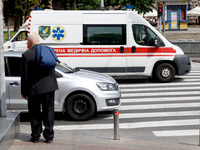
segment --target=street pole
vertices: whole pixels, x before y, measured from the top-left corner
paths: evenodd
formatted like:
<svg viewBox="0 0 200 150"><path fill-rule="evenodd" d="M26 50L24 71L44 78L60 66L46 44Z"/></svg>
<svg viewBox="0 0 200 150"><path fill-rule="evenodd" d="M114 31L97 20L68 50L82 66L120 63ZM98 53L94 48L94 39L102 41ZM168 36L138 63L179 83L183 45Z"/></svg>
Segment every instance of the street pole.
<svg viewBox="0 0 200 150"><path fill-rule="evenodd" d="M7 113L6 109L7 111L6 104L6 97L5 82L5 74L4 65L3 50L2 48L4 40L3 37L3 17L2 4L2 0L0 0L0 64L1 62L0 67L0 117L7 117Z"/></svg>
<svg viewBox="0 0 200 150"><path fill-rule="evenodd" d="M143 19L144 17L144 0L143 1Z"/></svg>
<svg viewBox="0 0 200 150"><path fill-rule="evenodd" d="M165 37L165 5L163 5L163 34Z"/></svg>
<svg viewBox="0 0 200 150"><path fill-rule="evenodd" d="M100 10L104 10L104 0L100 0Z"/></svg>
<svg viewBox="0 0 200 150"><path fill-rule="evenodd" d="M10 38L10 34L9 25L9 21L7 24L7 29L8 39L7 39L9 42Z"/></svg>
<svg viewBox="0 0 200 150"><path fill-rule="evenodd" d="M200 127L199 130L199 145L197 146L200 146ZM199 126L200 124L200 117L199 119Z"/></svg>
<svg viewBox="0 0 200 150"><path fill-rule="evenodd" d="M119 109L117 108L113 110L114 124L114 140L119 140Z"/></svg>
<svg viewBox="0 0 200 150"><path fill-rule="evenodd" d="M160 32L161 34L162 28L162 24L161 17L160 15L159 20Z"/></svg>

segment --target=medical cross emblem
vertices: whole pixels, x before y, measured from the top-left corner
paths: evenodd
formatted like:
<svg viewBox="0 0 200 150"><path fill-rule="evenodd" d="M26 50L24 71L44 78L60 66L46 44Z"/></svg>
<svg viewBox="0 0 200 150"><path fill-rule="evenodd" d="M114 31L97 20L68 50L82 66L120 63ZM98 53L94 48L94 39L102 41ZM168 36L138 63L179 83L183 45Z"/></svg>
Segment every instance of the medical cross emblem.
<svg viewBox="0 0 200 150"><path fill-rule="evenodd" d="M52 28L51 33L51 37L56 41L61 41L65 38L66 34L66 32L64 28L60 26L55 26L57 27Z"/></svg>

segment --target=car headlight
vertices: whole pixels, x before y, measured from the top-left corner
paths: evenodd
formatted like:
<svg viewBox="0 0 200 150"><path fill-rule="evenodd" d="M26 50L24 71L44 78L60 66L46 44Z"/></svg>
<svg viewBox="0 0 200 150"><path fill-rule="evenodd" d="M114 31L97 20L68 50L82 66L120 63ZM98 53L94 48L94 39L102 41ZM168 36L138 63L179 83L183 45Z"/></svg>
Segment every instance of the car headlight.
<svg viewBox="0 0 200 150"><path fill-rule="evenodd" d="M98 82L97 85L98 86L100 90L105 91L114 91L118 90L118 84L117 83L115 84L102 82Z"/></svg>

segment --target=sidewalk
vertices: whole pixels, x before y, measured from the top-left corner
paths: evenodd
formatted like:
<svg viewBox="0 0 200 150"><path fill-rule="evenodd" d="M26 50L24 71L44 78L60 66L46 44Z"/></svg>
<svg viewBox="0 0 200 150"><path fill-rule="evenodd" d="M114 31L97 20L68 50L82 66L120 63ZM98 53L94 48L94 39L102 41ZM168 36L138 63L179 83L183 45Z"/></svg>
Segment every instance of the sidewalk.
<svg viewBox="0 0 200 150"><path fill-rule="evenodd" d="M186 30L175 30L173 31L174 30L167 31L166 29L165 33L200 33L200 27L198 28L199 27L195 27L193 28L189 28Z"/></svg>
<svg viewBox="0 0 200 150"><path fill-rule="evenodd" d="M169 41L178 40L200 40L200 28L188 28L188 30L181 30L167 31L165 32L165 36ZM162 33L163 35L163 32Z"/></svg>
<svg viewBox="0 0 200 150"><path fill-rule="evenodd" d="M17 138L11 146L9 150L196 150L200 149L198 145L198 137L193 138L189 140L187 138L181 142L176 141L168 139L168 140L157 137L156 140L153 136L149 138L150 132L147 133L142 131L136 131L138 130L131 131L133 134L130 135L128 132L130 132L129 130L120 130L120 140L113 140L113 130L99 130L73 131L69 131L55 130L55 135L54 142L50 144L45 143L45 139L41 136L39 143L34 143L30 142L30 125L21 125L21 132Z"/></svg>

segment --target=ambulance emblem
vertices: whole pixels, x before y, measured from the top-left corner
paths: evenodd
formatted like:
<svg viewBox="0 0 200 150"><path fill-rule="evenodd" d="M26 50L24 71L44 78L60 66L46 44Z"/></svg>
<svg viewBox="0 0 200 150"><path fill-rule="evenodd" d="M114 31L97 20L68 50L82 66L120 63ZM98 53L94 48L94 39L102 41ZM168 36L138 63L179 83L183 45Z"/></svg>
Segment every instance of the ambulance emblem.
<svg viewBox="0 0 200 150"><path fill-rule="evenodd" d="M54 26L56 27L52 28L51 33L51 37L56 41L61 41L66 37L66 33L65 29L61 26Z"/></svg>
<svg viewBox="0 0 200 150"><path fill-rule="evenodd" d="M48 38L50 35L50 26L40 26L39 29L39 33L40 37L44 40Z"/></svg>

